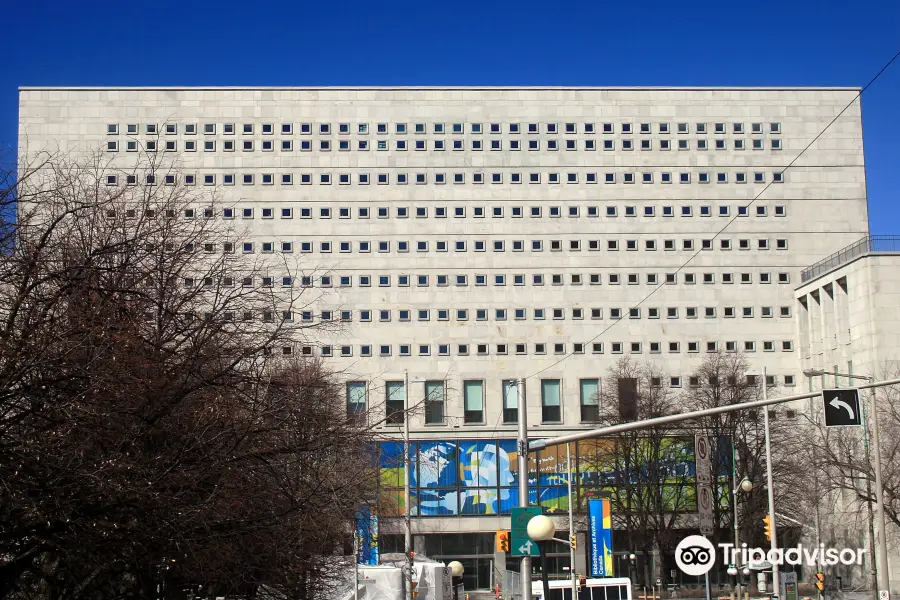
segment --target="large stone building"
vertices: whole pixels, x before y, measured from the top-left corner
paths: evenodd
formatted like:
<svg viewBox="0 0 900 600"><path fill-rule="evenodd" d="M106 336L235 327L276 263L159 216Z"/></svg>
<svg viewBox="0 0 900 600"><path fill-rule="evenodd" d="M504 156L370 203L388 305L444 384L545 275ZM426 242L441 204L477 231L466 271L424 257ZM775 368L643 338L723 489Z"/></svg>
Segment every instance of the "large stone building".
<svg viewBox="0 0 900 600"><path fill-rule="evenodd" d="M49 147L75 153L102 150L121 169L146 151L177 160L182 184L216 187L223 203L219 217L243 229L240 251L298 256L316 300L296 319L344 321L343 327L299 351L327 357L346 373L348 411L367 405L382 410L427 400L411 424L416 469L412 492L416 548L438 558L464 560L470 587L484 587L494 555L493 532L509 525L502 516L514 505L516 395L504 382L525 377L528 420L534 435L551 436L590 427L605 371L624 355L658 363L670 376L660 384L680 388L707 353L743 351L779 385L790 389L801 382L795 292L802 269L868 233L859 90L826 88L23 88L20 92L20 156ZM382 522L384 549L397 549L398 523ZM566 488L541 480L535 497L560 497ZM390 418L382 429L399 436L402 419ZM108 185L128 185L111 173Z"/></svg>
<svg viewBox="0 0 900 600"><path fill-rule="evenodd" d="M809 391L864 384L866 379L887 380L900 378L900 322L896 308L900 303L900 236L866 236L852 244L840 249L801 272L801 284L796 290L799 359ZM830 492L818 506L817 535L826 545L834 547L871 547L871 539L880 540L882 533L877 519L873 519L874 507L860 501L860 496L844 483L842 489ZM875 392L881 416L881 445L885 474L885 488L889 490L896 465L895 453L891 450L897 425L896 412L890 408L897 403L897 388L883 388ZM900 577L898 561L894 560L900 546L897 528L888 522L889 572L892 583ZM857 431L856 460L865 463L862 453L872 442L866 438L867 429ZM862 395L868 425L872 423L871 390ZM855 585L868 585L871 568L867 563L867 573L855 572ZM857 485L860 492L875 497L860 477Z"/></svg>

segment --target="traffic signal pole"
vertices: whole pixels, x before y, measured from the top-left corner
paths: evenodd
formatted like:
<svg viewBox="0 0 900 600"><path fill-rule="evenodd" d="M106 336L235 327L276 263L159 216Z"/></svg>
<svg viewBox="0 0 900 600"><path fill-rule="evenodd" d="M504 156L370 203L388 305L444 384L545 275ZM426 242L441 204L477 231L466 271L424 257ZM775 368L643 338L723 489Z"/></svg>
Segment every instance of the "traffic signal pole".
<svg viewBox="0 0 900 600"><path fill-rule="evenodd" d="M567 476L569 523L570 545L570 573L572 584L572 596L573 600L578 597L577 588L577 576L575 570L575 566L576 534L574 522L573 496L572 493L572 480L571 455L570 444L566 443L567 465Z"/></svg>
<svg viewBox="0 0 900 600"><path fill-rule="evenodd" d="M528 481L528 461L529 445L527 427L527 417L523 379L516 380L518 416L518 454L517 458L518 472L518 478L519 506L523 508L529 506ZM520 574L522 590L522 600L532 600L532 568L530 555L521 558L521 570Z"/></svg>
<svg viewBox="0 0 900 600"><path fill-rule="evenodd" d="M549 438L527 441L527 431L523 432L523 421L520 409L520 441L519 456L520 466L524 459L527 467L527 459L523 458L523 454L555 445L569 442L595 438L667 424L743 410L759 408L822 396L822 392L805 393L769 399L767 393L762 400L728 405L637 421L630 422ZM854 387L860 391L866 389L872 390L872 419L874 454L876 517L876 523L880 527L878 545L878 567L879 591L889 593L888 561L885 525L884 504L879 426L875 402L875 388L900 385L900 379L881 380ZM520 501L523 484L527 502L527 482L523 483L524 478L520 476ZM522 591L529 596L523 596L523 600L531 600L530 589ZM527 577L530 584L530 571ZM526 442L523 450L522 440Z"/></svg>
<svg viewBox="0 0 900 600"><path fill-rule="evenodd" d="M767 406L763 411L764 415L765 447L768 500L768 509L770 536L770 550L774 551L777 547L777 528L775 514L775 509L773 475L769 419L769 411ZM772 572L773 592L773 596L778 597L780 594L780 567L777 565L773 565ZM768 402L768 389L766 368L763 368L763 400Z"/></svg>

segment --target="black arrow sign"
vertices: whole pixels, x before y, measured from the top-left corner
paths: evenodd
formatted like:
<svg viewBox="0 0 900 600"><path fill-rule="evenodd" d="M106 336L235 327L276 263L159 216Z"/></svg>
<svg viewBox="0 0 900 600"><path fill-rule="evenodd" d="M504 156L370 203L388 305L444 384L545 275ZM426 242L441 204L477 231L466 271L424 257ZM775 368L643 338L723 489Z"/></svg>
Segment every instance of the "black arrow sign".
<svg viewBox="0 0 900 600"><path fill-rule="evenodd" d="M842 389L827 389L822 391L823 403L825 411L825 426L830 427L860 426L862 422L860 406L859 390L855 388L846 388Z"/></svg>

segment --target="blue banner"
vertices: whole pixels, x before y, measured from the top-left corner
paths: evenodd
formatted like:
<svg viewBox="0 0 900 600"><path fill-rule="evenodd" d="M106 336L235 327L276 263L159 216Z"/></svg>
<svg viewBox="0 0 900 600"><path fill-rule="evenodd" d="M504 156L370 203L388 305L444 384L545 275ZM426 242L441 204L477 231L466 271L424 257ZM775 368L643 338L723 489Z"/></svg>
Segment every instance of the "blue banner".
<svg viewBox="0 0 900 600"><path fill-rule="evenodd" d="M590 558L591 577L613 577L612 540L612 531L611 508L609 500L605 499L589 499L588 503Z"/></svg>
<svg viewBox="0 0 900 600"><path fill-rule="evenodd" d="M357 537L359 541L357 556L357 563L367 565L377 565L379 561L378 536L378 517L370 513L369 507L363 507L356 516Z"/></svg>

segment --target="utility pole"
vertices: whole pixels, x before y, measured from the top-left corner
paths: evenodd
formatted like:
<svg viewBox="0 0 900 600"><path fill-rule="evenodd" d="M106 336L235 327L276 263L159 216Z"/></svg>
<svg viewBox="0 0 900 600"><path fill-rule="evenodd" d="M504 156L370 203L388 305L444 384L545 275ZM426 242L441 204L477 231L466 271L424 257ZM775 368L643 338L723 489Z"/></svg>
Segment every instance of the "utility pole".
<svg viewBox="0 0 900 600"><path fill-rule="evenodd" d="M354 600L359 600L359 560L360 542L358 526L358 520L354 520L354 527L353 531L354 541L353 545L354 553L354 580L353 584L354 588Z"/></svg>
<svg viewBox="0 0 900 600"><path fill-rule="evenodd" d="M884 498L882 477L881 450L879 432L879 417L877 409L875 388L874 385L871 389L871 411L872 419L875 471L876 512L878 521L879 532L878 547L878 567L879 591L890 593L890 587L886 532L886 522L884 508Z"/></svg>
<svg viewBox="0 0 900 600"><path fill-rule="evenodd" d="M739 486L737 476L737 458L736 445L732 439L733 478L732 487L733 521L734 537L734 550L740 550L739 523L739 515L738 500ZM740 552L734 554L735 582L735 596L736 600L742 600L742 586L740 562Z"/></svg>
<svg viewBox="0 0 900 600"><path fill-rule="evenodd" d="M405 558L407 565L406 595L408 599L412 600L412 584L414 564L412 550L412 538L410 512L411 493L410 488L410 463L409 456L410 442L409 419L409 375L407 370L404 374L403 438L404 466L404 540Z"/></svg>
<svg viewBox="0 0 900 600"><path fill-rule="evenodd" d="M763 409L764 419L766 464L767 470L768 508L770 523L770 550L774 551L777 547L777 530L775 512L772 459L770 438L769 411L768 406ZM780 565L773 565L772 571L773 591L774 597L780 594ZM768 401L768 394L767 373L764 366L762 373L763 375L763 399Z"/></svg>
<svg viewBox="0 0 900 600"><path fill-rule="evenodd" d="M884 511L884 499L879 428L879 421L876 400L876 388L897 384L898 380L892 380L876 382L873 377L811 369L803 372L808 377L830 375L847 377L849 379L861 379L870 383L856 387L860 394L860 400L862 404L861 391L865 389L871 389L871 404L869 413L872 421L872 438L874 458L876 515L878 528L877 553L878 559L875 565L878 591L890 593L890 583L888 561L886 531L886 521ZM868 422L864 426L868 429Z"/></svg>
<svg viewBox="0 0 900 600"><path fill-rule="evenodd" d="M572 598L578 598L577 587L577 576L575 570L575 536L577 535L575 531L572 486L571 449L570 451L571 444L566 443L567 465L568 507L569 517L570 551L570 574L572 582Z"/></svg>
<svg viewBox="0 0 900 600"><path fill-rule="evenodd" d="M523 508L529 506L528 465L529 448L527 426L527 415L523 379L516 379L518 414L518 456L517 460L519 477L518 487L519 495L519 506ZM530 555L521 558L521 572L522 600L532 600L532 568Z"/></svg>

